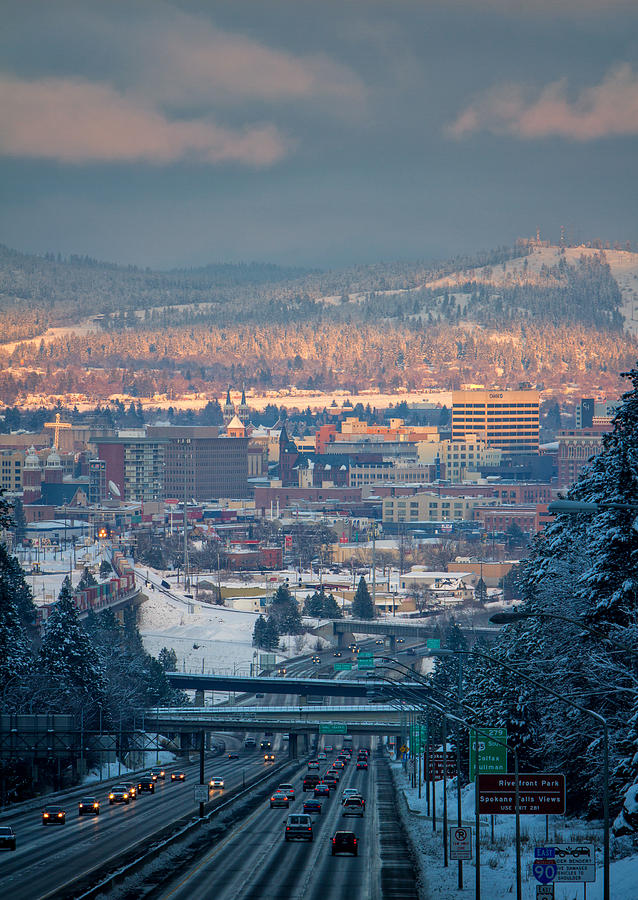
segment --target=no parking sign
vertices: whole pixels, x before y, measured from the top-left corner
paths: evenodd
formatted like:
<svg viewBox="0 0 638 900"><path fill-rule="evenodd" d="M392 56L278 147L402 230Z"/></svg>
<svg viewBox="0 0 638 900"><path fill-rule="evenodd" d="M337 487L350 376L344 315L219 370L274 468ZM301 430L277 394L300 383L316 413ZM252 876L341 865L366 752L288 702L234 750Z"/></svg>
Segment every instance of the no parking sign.
<svg viewBox="0 0 638 900"><path fill-rule="evenodd" d="M460 827L450 827L450 859L455 860L468 860L472 859L472 830L468 827L458 826Z"/></svg>

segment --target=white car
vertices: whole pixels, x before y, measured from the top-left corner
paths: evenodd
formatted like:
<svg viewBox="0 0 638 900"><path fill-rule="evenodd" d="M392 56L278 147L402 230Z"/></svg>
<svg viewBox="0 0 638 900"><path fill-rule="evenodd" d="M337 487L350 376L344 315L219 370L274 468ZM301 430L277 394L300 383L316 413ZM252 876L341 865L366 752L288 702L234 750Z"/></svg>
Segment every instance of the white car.
<svg viewBox="0 0 638 900"><path fill-rule="evenodd" d="M284 784L280 784L277 788L277 792L284 792L290 801L295 801L295 789L293 785L288 783Z"/></svg>
<svg viewBox="0 0 638 900"><path fill-rule="evenodd" d="M220 777L212 777L209 781L209 787L212 789L223 789L225 785L224 779Z"/></svg>
<svg viewBox="0 0 638 900"><path fill-rule="evenodd" d="M346 788L343 792L341 796L341 802L343 803L348 797L355 796L359 796L359 790L352 788Z"/></svg>

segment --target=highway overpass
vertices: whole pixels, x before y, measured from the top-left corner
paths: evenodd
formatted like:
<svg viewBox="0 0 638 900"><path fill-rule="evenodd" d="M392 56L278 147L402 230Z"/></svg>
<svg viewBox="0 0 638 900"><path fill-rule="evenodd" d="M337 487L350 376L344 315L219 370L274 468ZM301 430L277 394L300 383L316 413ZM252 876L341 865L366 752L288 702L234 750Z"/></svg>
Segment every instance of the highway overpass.
<svg viewBox="0 0 638 900"><path fill-rule="evenodd" d="M321 678L225 676L212 674L167 672L166 676L173 687L184 690L229 692L253 694L258 693L321 697L320 696L355 698L367 698L369 690L375 687L383 688L384 682L371 679L343 679ZM426 693L427 689L420 682L401 682L401 686L419 693ZM356 660L352 663L356 668Z"/></svg>
<svg viewBox="0 0 638 900"><path fill-rule="evenodd" d="M386 638L389 642L390 648L394 650L397 638L410 639L424 642L430 639L441 638L441 625L434 622L427 624L402 620L398 621L385 619L366 620L345 618L333 620L314 629L312 633L328 639L336 639L338 647L344 646L347 638L351 638L353 634L374 635ZM479 638L491 640L500 632L499 626L467 626L458 624L470 647Z"/></svg>

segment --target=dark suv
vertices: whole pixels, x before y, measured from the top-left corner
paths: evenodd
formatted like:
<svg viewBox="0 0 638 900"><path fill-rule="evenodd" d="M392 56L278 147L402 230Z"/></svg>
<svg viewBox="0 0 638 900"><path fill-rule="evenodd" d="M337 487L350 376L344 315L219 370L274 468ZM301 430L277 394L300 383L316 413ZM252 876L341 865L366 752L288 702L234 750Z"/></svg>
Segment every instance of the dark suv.
<svg viewBox="0 0 638 900"><path fill-rule="evenodd" d="M151 776L143 776L138 783L138 794L143 791L147 792L154 793L155 789L155 782Z"/></svg>
<svg viewBox="0 0 638 900"><path fill-rule="evenodd" d="M358 856L358 845L356 836L353 832L345 831L336 831L331 840L331 856L343 853Z"/></svg>

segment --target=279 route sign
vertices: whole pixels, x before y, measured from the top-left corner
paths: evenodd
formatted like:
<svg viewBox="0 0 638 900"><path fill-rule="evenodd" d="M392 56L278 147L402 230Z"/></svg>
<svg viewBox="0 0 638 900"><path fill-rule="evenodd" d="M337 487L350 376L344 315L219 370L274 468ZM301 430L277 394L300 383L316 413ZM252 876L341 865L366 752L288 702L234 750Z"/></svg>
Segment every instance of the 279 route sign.
<svg viewBox="0 0 638 900"><path fill-rule="evenodd" d="M565 813L565 778L564 774L546 773L519 773L519 813L529 815L540 814L544 815ZM485 814L515 814L515 776L511 773L500 775L478 775L479 812Z"/></svg>

